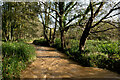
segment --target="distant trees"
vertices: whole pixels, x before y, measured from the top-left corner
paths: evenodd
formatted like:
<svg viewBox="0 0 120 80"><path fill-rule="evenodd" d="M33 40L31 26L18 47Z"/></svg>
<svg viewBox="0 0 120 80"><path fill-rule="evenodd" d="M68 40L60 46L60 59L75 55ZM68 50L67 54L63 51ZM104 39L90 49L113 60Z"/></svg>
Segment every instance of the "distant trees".
<svg viewBox="0 0 120 80"><path fill-rule="evenodd" d="M31 37L35 36L36 33L33 33L32 35L31 31L33 32L37 30L39 30L35 28L36 25L37 27L38 25L38 20L36 12L35 11L34 12L35 8L30 6L33 6L37 3L17 2L3 2L2 9L3 12L2 17L2 28L3 32L2 30L3 39L7 41L10 40L8 41L12 41L22 38ZM33 29L33 27L30 26L34 26L34 27Z"/></svg>

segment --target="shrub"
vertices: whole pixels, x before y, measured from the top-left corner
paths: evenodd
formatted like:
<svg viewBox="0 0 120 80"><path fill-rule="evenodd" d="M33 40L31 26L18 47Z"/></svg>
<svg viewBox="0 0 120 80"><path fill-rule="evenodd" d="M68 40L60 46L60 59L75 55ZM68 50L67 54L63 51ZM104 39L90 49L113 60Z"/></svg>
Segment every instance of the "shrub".
<svg viewBox="0 0 120 80"><path fill-rule="evenodd" d="M47 40L43 39L38 39L40 40L35 40L34 39L33 44L38 45L45 46L49 46L49 42L48 44Z"/></svg>
<svg viewBox="0 0 120 80"><path fill-rule="evenodd" d="M10 78L19 77L20 73L21 70L25 69L25 68L27 64L28 63L32 61L36 58L35 50L34 47L28 44L27 44L20 42L21 43L13 42L14 43L8 42L6 42L2 44L2 50L3 58L2 67L3 65L2 69L3 67L2 71L3 70L2 72L3 78Z"/></svg>
<svg viewBox="0 0 120 80"><path fill-rule="evenodd" d="M79 51L79 44L78 46L79 41L77 40L71 39L69 45L70 43L69 53L72 55L76 55L76 57L79 53L78 49Z"/></svg>
<svg viewBox="0 0 120 80"><path fill-rule="evenodd" d="M58 48L56 49L61 50L61 40L58 38L56 38L54 42L53 47Z"/></svg>
<svg viewBox="0 0 120 80"><path fill-rule="evenodd" d="M23 39L17 39L18 42L25 42L27 40Z"/></svg>
<svg viewBox="0 0 120 80"><path fill-rule="evenodd" d="M103 44L99 45L99 49L100 47L99 51L103 53L108 54L110 56L112 56L114 54L119 54L120 56L120 51L118 46L118 42L110 42L112 43Z"/></svg>

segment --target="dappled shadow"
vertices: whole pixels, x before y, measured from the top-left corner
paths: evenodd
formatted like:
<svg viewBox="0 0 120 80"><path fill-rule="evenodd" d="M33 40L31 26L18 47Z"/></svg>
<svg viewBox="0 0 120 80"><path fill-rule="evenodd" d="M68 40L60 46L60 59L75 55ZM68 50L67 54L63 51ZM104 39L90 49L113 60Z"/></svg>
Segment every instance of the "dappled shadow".
<svg viewBox="0 0 120 80"><path fill-rule="evenodd" d="M49 50L41 49L37 49L35 50L42 51L58 51L56 50Z"/></svg>
<svg viewBox="0 0 120 80"><path fill-rule="evenodd" d="M68 58L63 57L59 56L37 56L37 58L57 58L68 59Z"/></svg>
<svg viewBox="0 0 120 80"><path fill-rule="evenodd" d="M12 79L15 80L120 80L120 79L116 78L20 78L22 79L16 78L18 79ZM9 80L9 79L8 78L8 80Z"/></svg>
<svg viewBox="0 0 120 80"><path fill-rule="evenodd" d="M76 62L75 62L72 60L68 59L68 57L64 54L58 51L54 48L49 47L37 46L36 45L36 49L37 59L28 66L27 69L26 69L22 72L21 73L21 80L28 80L26 79L31 80L91 80L89 79L94 80L105 80L103 79L110 80L117 80L119 78L120 80L120 75L117 74L104 69L89 67L84 67L80 65Z"/></svg>

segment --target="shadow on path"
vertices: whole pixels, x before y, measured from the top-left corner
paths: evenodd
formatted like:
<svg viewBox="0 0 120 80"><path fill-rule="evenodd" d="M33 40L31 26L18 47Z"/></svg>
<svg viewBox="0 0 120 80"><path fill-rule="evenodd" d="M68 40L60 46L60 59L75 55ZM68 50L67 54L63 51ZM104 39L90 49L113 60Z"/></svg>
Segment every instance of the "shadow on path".
<svg viewBox="0 0 120 80"><path fill-rule="evenodd" d="M120 79L120 75L116 73L106 70L98 68L88 67L84 67L79 65L75 62L71 60L69 60L67 56L62 53L58 51L54 48L48 47L39 46L35 46L36 48L37 59L33 62L22 72L21 73L21 80L116 80Z"/></svg>

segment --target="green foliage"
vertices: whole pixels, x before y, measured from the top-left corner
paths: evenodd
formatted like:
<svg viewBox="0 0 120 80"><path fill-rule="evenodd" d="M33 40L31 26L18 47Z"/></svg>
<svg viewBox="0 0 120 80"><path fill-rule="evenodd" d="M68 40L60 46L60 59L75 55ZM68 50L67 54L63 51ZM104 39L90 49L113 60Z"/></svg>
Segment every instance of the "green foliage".
<svg viewBox="0 0 120 80"><path fill-rule="evenodd" d="M61 50L61 40L58 38L56 38L54 42L54 43L53 47L58 48L56 49Z"/></svg>
<svg viewBox="0 0 120 80"><path fill-rule="evenodd" d="M69 43L70 45L69 52L71 55L75 55L78 56L79 54L79 50L78 52L79 48L79 43L78 45L79 41L77 40L72 39L68 42L71 42Z"/></svg>
<svg viewBox="0 0 120 80"><path fill-rule="evenodd" d="M100 46L103 42L103 44L106 43L107 43L107 41L103 41L95 40L87 40L85 48L86 53L87 52L97 52L99 49L99 44Z"/></svg>
<svg viewBox="0 0 120 80"><path fill-rule="evenodd" d="M49 42L48 44L47 40L43 39L38 39L40 40L35 40L34 39L33 44L38 45L45 46L49 46Z"/></svg>
<svg viewBox="0 0 120 80"><path fill-rule="evenodd" d="M2 66L3 64L2 69L3 67L2 71L3 70L2 74L3 72L3 78L12 78L19 77L20 75L21 70L26 69L24 68L28 65L26 64L32 61L36 58L35 50L34 47L28 44L22 43L23 42L18 43L14 42L13 43L9 42L6 42L2 44L2 49L3 59Z"/></svg>
<svg viewBox="0 0 120 80"><path fill-rule="evenodd" d="M86 57L88 57L90 64L90 66L104 68L108 68L106 69L112 70L118 72L120 72L120 68L119 70L120 64L120 51L118 46L119 42L118 41L114 42L108 41L101 41L89 40L86 42L86 46L85 50L89 51L88 52L84 52L87 54L83 56Z"/></svg>
<svg viewBox="0 0 120 80"><path fill-rule="evenodd" d="M27 40L23 39L19 39L16 41L21 42L25 42Z"/></svg>
<svg viewBox="0 0 120 80"><path fill-rule="evenodd" d="M104 44L99 45L100 49L100 51L106 54L112 55L115 54L120 54L120 51L118 46L118 42L114 42L110 43Z"/></svg>
<svg viewBox="0 0 120 80"><path fill-rule="evenodd" d="M119 73L120 71L119 66L120 68L120 56L118 55L111 55L112 58L108 58L108 55L103 53L95 53L97 54L93 54L89 55L89 58L90 66L96 67L109 69L110 70L115 71ZM113 58L113 56L114 56L114 57Z"/></svg>
<svg viewBox="0 0 120 80"><path fill-rule="evenodd" d="M38 8L37 3L37 2L30 3L28 2L11 2L13 3L9 2L4 2L1 9L2 9L3 12L2 17L3 15L2 20L2 36L4 40L9 41L9 40L12 41L22 38L23 39L24 37L24 39L28 38L32 39L30 38L40 37L41 36L40 34L42 30L41 26L42 28L42 26L37 15L38 11L37 13L38 10L35 10ZM39 33L39 36L38 35Z"/></svg>
<svg viewBox="0 0 120 80"><path fill-rule="evenodd" d="M70 46L71 45L69 49L66 49L64 50L67 55L72 59L76 61L80 64L84 66L89 66L93 67L106 68L110 70L117 71L115 72L120 72L120 68L119 70L120 64L120 51L118 45L119 44L118 41L114 42L108 41L90 40L87 40L85 48L85 50L80 56L79 47L79 43L78 45L79 41L77 40L71 39L69 42ZM57 44L57 46L61 44L60 43L58 39L56 40L58 41L54 44Z"/></svg>
<svg viewBox="0 0 120 80"><path fill-rule="evenodd" d="M90 53L84 56L87 56L89 58L90 66L95 67L97 66L100 67L104 66L105 64L106 63L102 62L108 59L108 56L103 53ZM104 68L106 67L102 67Z"/></svg>

